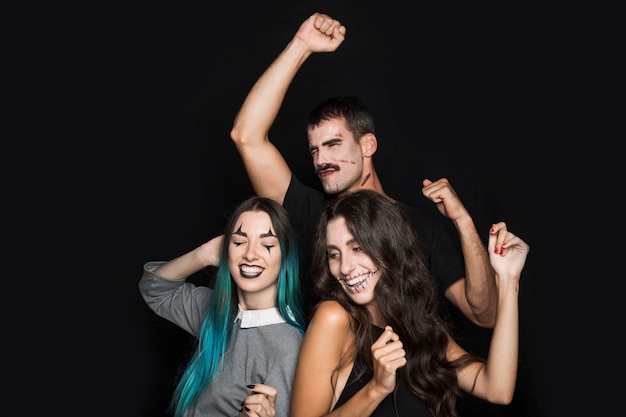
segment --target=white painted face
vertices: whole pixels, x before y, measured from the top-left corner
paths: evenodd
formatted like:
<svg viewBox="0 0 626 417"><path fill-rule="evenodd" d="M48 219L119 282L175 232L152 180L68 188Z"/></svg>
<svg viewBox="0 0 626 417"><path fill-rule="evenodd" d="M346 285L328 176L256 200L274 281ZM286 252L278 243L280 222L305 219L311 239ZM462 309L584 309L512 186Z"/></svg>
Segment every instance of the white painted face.
<svg viewBox="0 0 626 417"><path fill-rule="evenodd" d="M344 217L338 217L327 224L327 256L329 268L333 276L339 280L344 290L355 303L362 305L374 304L374 289L380 278L380 274L377 267L369 256L363 252L359 244L348 229Z"/></svg>
<svg viewBox="0 0 626 417"><path fill-rule="evenodd" d="M322 122L316 127L308 131L309 150L313 160L314 169L321 181L324 191L329 194L335 194L359 189L363 170L363 156L360 146L355 140L354 136L346 127L343 119L333 119Z"/></svg>
<svg viewBox="0 0 626 417"><path fill-rule="evenodd" d="M245 299L254 300L254 306L242 306L249 308L270 308L275 306L275 299L277 283L281 262L281 253L278 239L269 216L266 212L247 211L241 214L236 223L235 228L232 232L231 239L228 251L228 256L230 272L239 290L240 298L240 303L245 304Z"/></svg>

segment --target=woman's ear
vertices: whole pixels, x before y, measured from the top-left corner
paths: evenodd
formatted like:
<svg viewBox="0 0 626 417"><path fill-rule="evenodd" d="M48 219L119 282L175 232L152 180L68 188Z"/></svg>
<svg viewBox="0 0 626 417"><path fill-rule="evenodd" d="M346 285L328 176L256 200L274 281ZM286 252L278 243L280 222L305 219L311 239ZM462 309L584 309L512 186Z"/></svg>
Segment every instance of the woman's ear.
<svg viewBox="0 0 626 417"><path fill-rule="evenodd" d="M370 157L374 155L377 149L377 140L376 136L372 133L368 133L361 137L360 145L363 156Z"/></svg>

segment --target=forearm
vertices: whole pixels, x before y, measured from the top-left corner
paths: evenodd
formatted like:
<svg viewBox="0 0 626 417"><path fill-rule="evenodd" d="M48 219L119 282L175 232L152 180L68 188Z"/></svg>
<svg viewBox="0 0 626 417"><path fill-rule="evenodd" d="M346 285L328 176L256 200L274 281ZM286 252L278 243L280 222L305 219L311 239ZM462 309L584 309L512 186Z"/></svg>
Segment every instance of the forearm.
<svg viewBox="0 0 626 417"><path fill-rule="evenodd" d="M519 345L519 306L518 302L519 281L498 283L497 319L492 335L489 353L484 371L486 398L490 402L507 404L512 400L516 382Z"/></svg>
<svg viewBox="0 0 626 417"><path fill-rule="evenodd" d="M471 217L467 216L454 222L459 233L464 260L465 272L465 285L464 289L467 302L475 323L484 327L491 328L495 325L497 302L497 292L494 273L489 261L489 257L486 248L481 240Z"/></svg>
<svg viewBox="0 0 626 417"><path fill-rule="evenodd" d="M328 414L328 416L337 417L345 417L360 416L364 417L371 416L376 409L388 394L383 391L370 380L367 384L344 404L332 412Z"/></svg>
<svg viewBox="0 0 626 417"><path fill-rule="evenodd" d="M207 266L206 263L201 255L202 247L199 247L185 254L173 259L162 265L153 272L156 274L170 280L183 280Z"/></svg>
<svg viewBox="0 0 626 417"><path fill-rule="evenodd" d="M301 66L312 53L298 37L294 37L280 54L257 81L249 93L235 119L231 133L231 137L237 146L252 144L256 141L262 141L266 139L269 131L279 111L289 86Z"/></svg>

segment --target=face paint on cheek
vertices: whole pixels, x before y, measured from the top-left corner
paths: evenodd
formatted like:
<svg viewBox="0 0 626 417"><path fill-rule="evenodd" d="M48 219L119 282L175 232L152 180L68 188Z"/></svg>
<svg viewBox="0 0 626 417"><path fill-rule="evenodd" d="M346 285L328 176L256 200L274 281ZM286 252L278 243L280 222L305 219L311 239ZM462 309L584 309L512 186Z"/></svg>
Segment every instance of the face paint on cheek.
<svg viewBox="0 0 626 417"><path fill-rule="evenodd" d="M356 164L356 161L351 161L342 159L338 159L339 162L346 163L354 165Z"/></svg>

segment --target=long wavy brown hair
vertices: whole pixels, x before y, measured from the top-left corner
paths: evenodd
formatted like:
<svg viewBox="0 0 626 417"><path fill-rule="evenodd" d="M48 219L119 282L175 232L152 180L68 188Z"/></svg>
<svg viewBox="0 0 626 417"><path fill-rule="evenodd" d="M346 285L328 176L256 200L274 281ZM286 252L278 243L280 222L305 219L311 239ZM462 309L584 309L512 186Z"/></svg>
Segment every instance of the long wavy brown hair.
<svg viewBox="0 0 626 417"><path fill-rule="evenodd" d="M327 259L326 233L328 222L342 216L349 230L362 249L380 269L380 278L375 288L378 307L389 325L398 333L407 353L407 365L398 370L397 376L404 381L412 392L423 399L432 414L438 417L456 417L456 399L464 393L457 384L456 369L472 361L483 361L478 356L468 354L453 362L446 360L448 341L452 334L450 326L442 317L439 310L440 301L436 284L429 270L410 222L405 212L379 193L369 190L360 190L331 201L322 216L314 236L311 268L309 272L312 278L314 295L317 301L332 300L338 301L350 315L356 342L353 351L355 357L342 359L342 363L352 359L357 360L365 370L372 370L371 347L372 343L371 320L366 308L353 302L336 278L331 275Z"/></svg>

